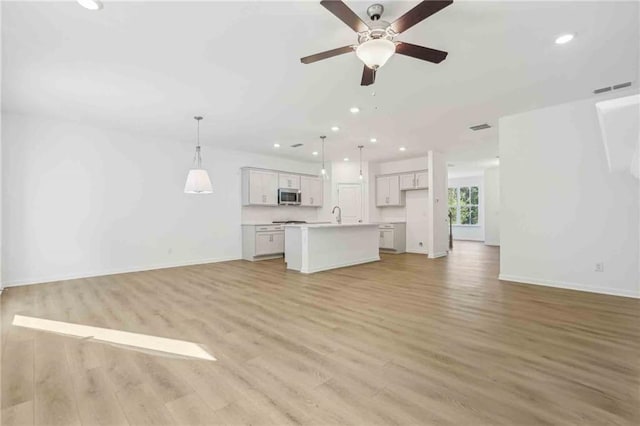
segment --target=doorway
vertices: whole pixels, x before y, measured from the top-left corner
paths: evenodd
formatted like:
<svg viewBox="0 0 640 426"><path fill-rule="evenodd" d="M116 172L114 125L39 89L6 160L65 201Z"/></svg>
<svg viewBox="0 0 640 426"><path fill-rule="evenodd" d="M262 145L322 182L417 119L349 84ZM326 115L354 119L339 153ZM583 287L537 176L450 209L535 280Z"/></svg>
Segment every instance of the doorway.
<svg viewBox="0 0 640 426"><path fill-rule="evenodd" d="M337 188L338 194L338 205L341 209L342 223L358 223L362 222L363 216L362 191L362 184L338 184Z"/></svg>

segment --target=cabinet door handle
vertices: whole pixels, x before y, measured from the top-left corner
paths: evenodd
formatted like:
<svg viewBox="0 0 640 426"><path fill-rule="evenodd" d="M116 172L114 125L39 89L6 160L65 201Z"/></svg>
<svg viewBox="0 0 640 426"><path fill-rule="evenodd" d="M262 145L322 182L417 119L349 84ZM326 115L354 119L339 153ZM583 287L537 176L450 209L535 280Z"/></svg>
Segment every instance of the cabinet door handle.
<svg viewBox="0 0 640 426"><path fill-rule="evenodd" d="M272 242L273 240L273 235L270 235L270 237L269 241Z"/></svg>
<svg viewBox="0 0 640 426"><path fill-rule="evenodd" d="M380 234L380 238L383 238L383 233L381 230Z"/></svg>
<svg viewBox="0 0 640 426"><path fill-rule="evenodd" d="M310 199L310 204L313 204L314 203L314 199L312 196Z"/></svg>

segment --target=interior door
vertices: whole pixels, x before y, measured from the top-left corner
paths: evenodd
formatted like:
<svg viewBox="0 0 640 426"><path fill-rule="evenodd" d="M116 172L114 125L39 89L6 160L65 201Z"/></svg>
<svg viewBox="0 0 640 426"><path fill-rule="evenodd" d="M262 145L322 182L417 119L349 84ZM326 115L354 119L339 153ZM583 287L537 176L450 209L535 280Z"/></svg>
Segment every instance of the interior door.
<svg viewBox="0 0 640 426"><path fill-rule="evenodd" d="M357 223L362 222L362 213L363 209L362 202L362 186L359 184L338 184L338 205L341 209L342 223Z"/></svg>

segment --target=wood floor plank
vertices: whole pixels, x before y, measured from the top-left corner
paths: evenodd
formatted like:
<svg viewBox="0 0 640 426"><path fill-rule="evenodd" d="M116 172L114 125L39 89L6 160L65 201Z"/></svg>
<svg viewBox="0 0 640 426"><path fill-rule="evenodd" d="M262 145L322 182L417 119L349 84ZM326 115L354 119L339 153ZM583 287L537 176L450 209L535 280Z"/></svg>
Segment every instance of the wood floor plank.
<svg viewBox="0 0 640 426"><path fill-rule="evenodd" d="M136 426L157 425L172 425L177 424L167 409L162 402L151 390L146 384L134 386L118 391L116 395L129 423Z"/></svg>
<svg viewBox="0 0 640 426"><path fill-rule="evenodd" d="M165 404L178 425L203 426L211 425L211 423L215 417L214 411L195 393L190 394Z"/></svg>
<svg viewBox="0 0 640 426"><path fill-rule="evenodd" d="M2 293L2 417L8 421L41 424L181 424L323 425L354 424L531 425L535 424L640 425L640 300L498 281L499 249L476 243L458 243L449 257L430 260L419 254L383 255L380 262L308 275L287 271L281 259L258 262L236 261L83 279L8 289ZM10 324L15 313L193 342L209 350L218 361L196 360L21 329Z"/></svg>
<svg viewBox="0 0 640 426"><path fill-rule="evenodd" d="M39 425L80 425L74 392L72 387L70 370L68 366L65 350L65 338L51 334L39 333L35 340L35 363L34 367L35 377L35 422Z"/></svg>
<svg viewBox="0 0 640 426"><path fill-rule="evenodd" d="M2 357L2 408L6 408L34 400L34 342L31 340L18 340L16 341L8 341L3 345L4 353Z"/></svg>
<svg viewBox="0 0 640 426"><path fill-rule="evenodd" d="M129 425L111 386L108 385L104 370L100 367L87 370L81 369L74 371L73 378L78 409L81 421L83 425L99 425L104 426Z"/></svg>
<svg viewBox="0 0 640 426"><path fill-rule="evenodd" d="M30 426L34 425L34 405L32 400L25 402L2 409L1 413L0 422L3 426Z"/></svg>

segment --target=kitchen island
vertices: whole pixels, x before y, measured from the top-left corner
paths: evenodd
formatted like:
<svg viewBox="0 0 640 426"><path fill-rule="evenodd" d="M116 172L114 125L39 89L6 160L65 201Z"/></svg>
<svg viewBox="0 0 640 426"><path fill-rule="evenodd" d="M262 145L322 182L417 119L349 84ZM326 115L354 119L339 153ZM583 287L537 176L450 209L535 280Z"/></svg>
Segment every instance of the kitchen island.
<svg viewBox="0 0 640 426"><path fill-rule="evenodd" d="M377 224L369 224L358 223L354 224L299 224L285 225L285 260L287 268L305 273L311 273L365 263L379 261L379 233Z"/></svg>

